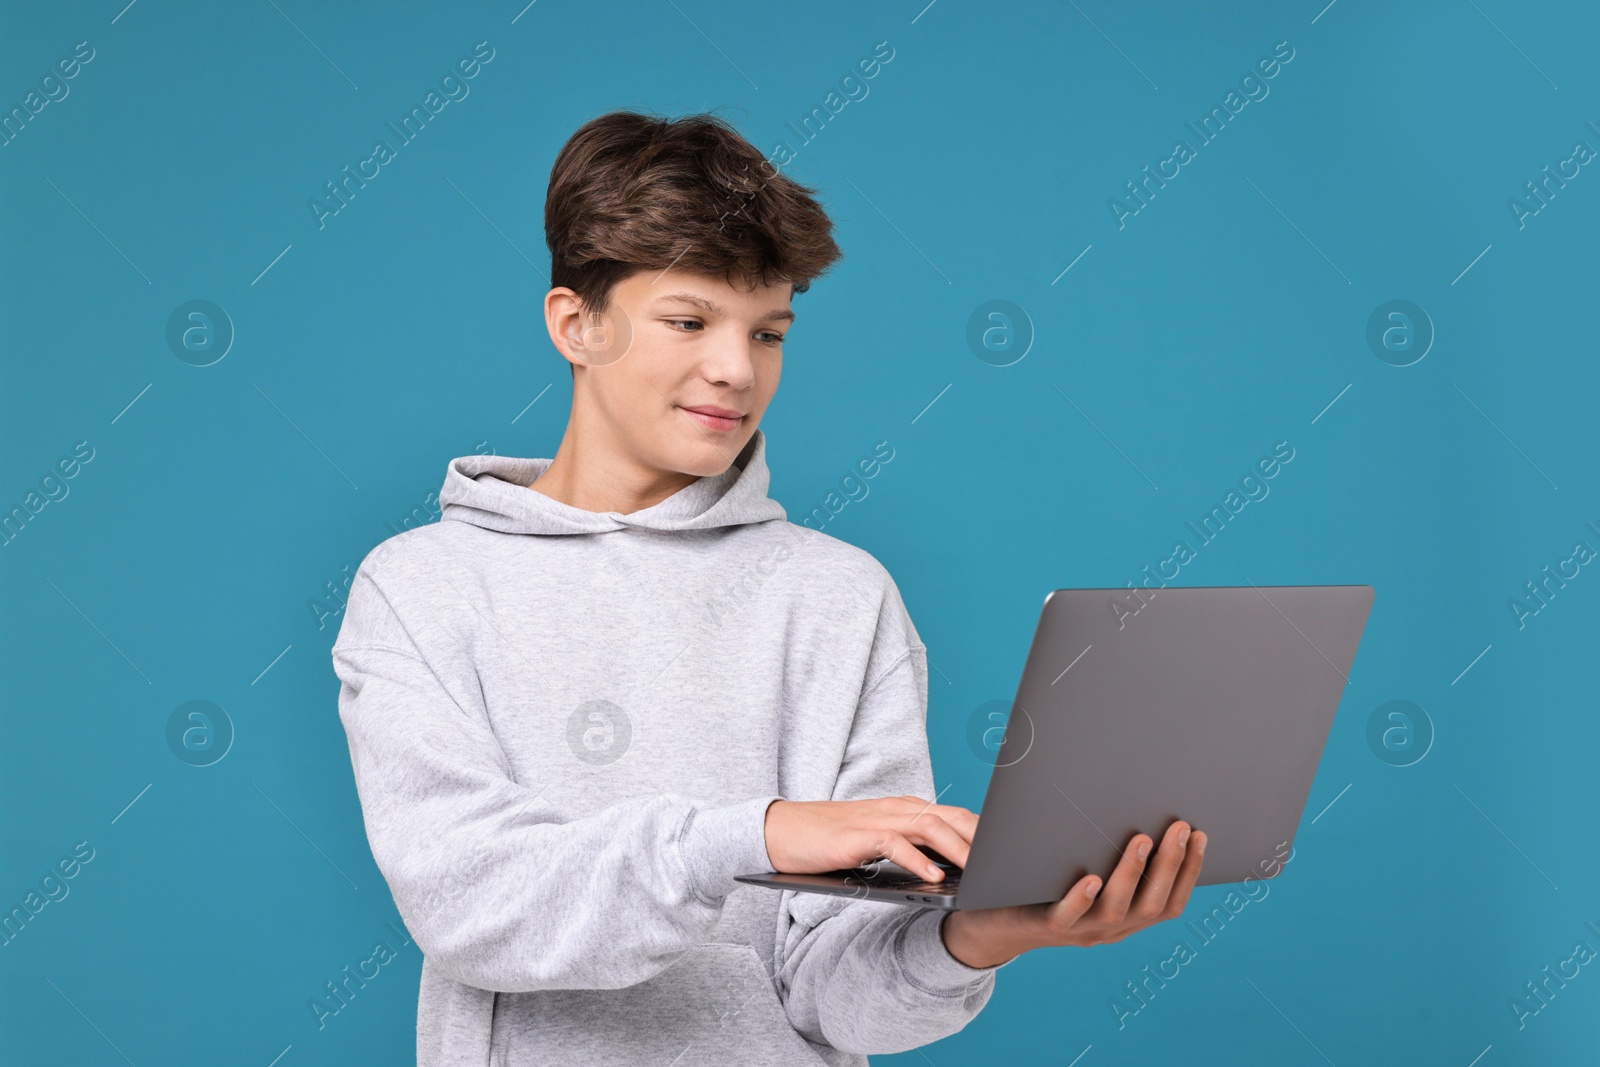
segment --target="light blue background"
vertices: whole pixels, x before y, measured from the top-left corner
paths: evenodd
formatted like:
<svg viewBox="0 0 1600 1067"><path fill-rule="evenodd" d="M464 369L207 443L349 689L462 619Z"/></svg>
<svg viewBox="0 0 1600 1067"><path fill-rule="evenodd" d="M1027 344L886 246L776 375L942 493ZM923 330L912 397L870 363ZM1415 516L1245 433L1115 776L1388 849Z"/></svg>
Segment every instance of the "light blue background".
<svg viewBox="0 0 1600 1067"><path fill-rule="evenodd" d="M1369 582L1378 596L1286 872L1120 1031L1108 1004L1182 933L1160 926L1113 946L1032 954L1006 968L990 1006L958 1036L880 1063L1219 1064L1548 1064L1594 1056L1600 968L1587 967L1520 1030L1507 1000L1597 934L1595 653L1600 573L1588 566L1520 631L1506 602L1600 523L1595 464L1595 242L1600 173L1588 166L1519 231L1506 202L1600 123L1593 8L1576 3L1250 4L804 4L785 11L701 0L628 4L213 3L5 5L0 106L10 109L81 39L97 54L1 154L4 506L8 512L81 439L96 456L0 554L4 590L3 911L84 839L96 856L0 954L0 1016L7 1064L409 1063L420 957L413 944L320 1032L306 1003L344 966L364 959L398 916L366 846L328 655L337 620L320 630L308 605L441 483L447 459L476 449L548 457L559 441L571 385L541 325L543 193L555 151L579 123L613 108L722 112L767 152L880 40L896 55L787 170L825 198L847 258L797 302L783 386L766 420L776 497L799 518L881 439L897 456L827 530L873 552L897 579L934 664L928 731L944 800L977 807L988 771L965 743L973 709L1013 692L1042 596L1052 587L1121 585L1157 559L1278 440L1297 457L1182 575L1181 584ZM483 39L496 58L348 207L319 230L306 203ZM1215 142L1119 231L1106 202L1284 39L1296 55ZM1426 308L1438 339L1417 365L1389 367L1364 342L1368 314L1395 297ZM238 335L226 359L197 369L166 347L167 316L193 298L226 308ZM1366 745L1367 716L1391 698L1425 707L1438 735L1421 763L1393 768ZM1037 335L1026 359L996 369L966 347L967 316L991 298L1023 306ZM197 769L168 750L166 720L192 698L225 707L238 735L223 761Z"/></svg>

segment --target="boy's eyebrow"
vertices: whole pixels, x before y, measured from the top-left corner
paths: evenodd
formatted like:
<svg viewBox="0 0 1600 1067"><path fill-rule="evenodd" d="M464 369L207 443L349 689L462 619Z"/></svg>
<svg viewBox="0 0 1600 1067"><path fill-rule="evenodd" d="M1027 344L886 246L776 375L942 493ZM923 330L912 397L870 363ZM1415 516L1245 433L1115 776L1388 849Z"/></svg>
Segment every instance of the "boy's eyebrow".
<svg viewBox="0 0 1600 1067"><path fill-rule="evenodd" d="M727 315L726 310L714 302L692 293L681 292L661 296L656 299L656 303L676 301L689 304L713 315ZM793 321L796 317L791 309L775 309L762 317L761 321Z"/></svg>

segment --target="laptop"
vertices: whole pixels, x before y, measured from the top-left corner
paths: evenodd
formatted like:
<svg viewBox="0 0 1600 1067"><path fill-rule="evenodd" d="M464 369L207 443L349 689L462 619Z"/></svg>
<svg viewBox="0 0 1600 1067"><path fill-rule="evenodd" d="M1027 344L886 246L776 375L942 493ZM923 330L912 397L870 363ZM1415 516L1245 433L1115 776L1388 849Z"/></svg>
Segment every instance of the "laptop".
<svg viewBox="0 0 1600 1067"><path fill-rule="evenodd" d="M821 874L753 873L737 877L743 883L782 890L840 895L927 908L980 909L1058 901L1077 880L1091 873L1109 877L1131 835L1143 831L1159 843L1164 828L1180 817L1208 835L1207 852L1198 885L1274 877L1293 841L1374 597L1370 585L1245 587L1055 590L1046 597L993 769L964 871L930 852L947 877L935 884L890 863Z"/></svg>

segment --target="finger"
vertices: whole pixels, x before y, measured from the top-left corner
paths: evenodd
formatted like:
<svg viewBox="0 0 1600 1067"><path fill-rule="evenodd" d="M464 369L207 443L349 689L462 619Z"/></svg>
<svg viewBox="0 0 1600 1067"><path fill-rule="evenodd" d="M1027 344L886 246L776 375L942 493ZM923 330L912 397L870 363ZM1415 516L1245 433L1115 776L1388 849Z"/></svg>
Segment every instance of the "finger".
<svg viewBox="0 0 1600 1067"><path fill-rule="evenodd" d="M1192 833L1183 863L1177 874L1163 913L1164 918L1173 918L1181 914L1187 904L1191 893L1202 867L1207 838L1203 832L1197 830Z"/></svg>
<svg viewBox="0 0 1600 1067"><path fill-rule="evenodd" d="M959 833L965 841L970 842L975 832L978 822L978 815L966 808L957 806L935 804L928 810L928 814L937 816Z"/></svg>
<svg viewBox="0 0 1600 1067"><path fill-rule="evenodd" d="M908 821L901 832L912 842L928 845L956 865L965 868L970 848L967 840L942 819L926 814Z"/></svg>
<svg viewBox="0 0 1600 1067"><path fill-rule="evenodd" d="M1051 933L1059 937L1066 935L1077 922L1087 913L1102 888L1101 878L1090 874L1076 882L1061 900L1051 905L1045 915L1045 922Z"/></svg>
<svg viewBox="0 0 1600 1067"><path fill-rule="evenodd" d="M1186 857L1191 828L1185 821L1177 820L1164 833L1160 846L1148 864L1146 872L1131 908L1131 913L1146 922L1158 921L1164 910L1180 866Z"/></svg>
<svg viewBox="0 0 1600 1067"><path fill-rule="evenodd" d="M873 854L881 856L931 882L942 881L943 873L935 863L919 850L905 837L895 831L882 831L873 840Z"/></svg>
<svg viewBox="0 0 1600 1067"><path fill-rule="evenodd" d="M929 818L939 818L956 830L969 843L977 826L977 815L969 810L962 807L925 801L915 797L902 797L905 808L911 813L913 820L920 821Z"/></svg>
<svg viewBox="0 0 1600 1067"><path fill-rule="evenodd" d="M1118 923L1124 918L1144 869L1152 843L1148 835L1136 834L1129 844L1112 874L1106 881L1105 888L1095 906L1097 914L1107 922Z"/></svg>

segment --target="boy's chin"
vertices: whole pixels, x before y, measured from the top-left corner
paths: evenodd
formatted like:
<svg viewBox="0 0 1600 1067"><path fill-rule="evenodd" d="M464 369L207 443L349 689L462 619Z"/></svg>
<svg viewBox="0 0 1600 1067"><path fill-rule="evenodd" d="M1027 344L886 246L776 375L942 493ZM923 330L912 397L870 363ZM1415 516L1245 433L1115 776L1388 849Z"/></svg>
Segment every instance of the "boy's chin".
<svg viewBox="0 0 1600 1067"><path fill-rule="evenodd" d="M697 477L714 477L726 472L749 443L753 434L718 435L714 438L698 436L674 442L669 455L658 456L656 462L661 468Z"/></svg>

